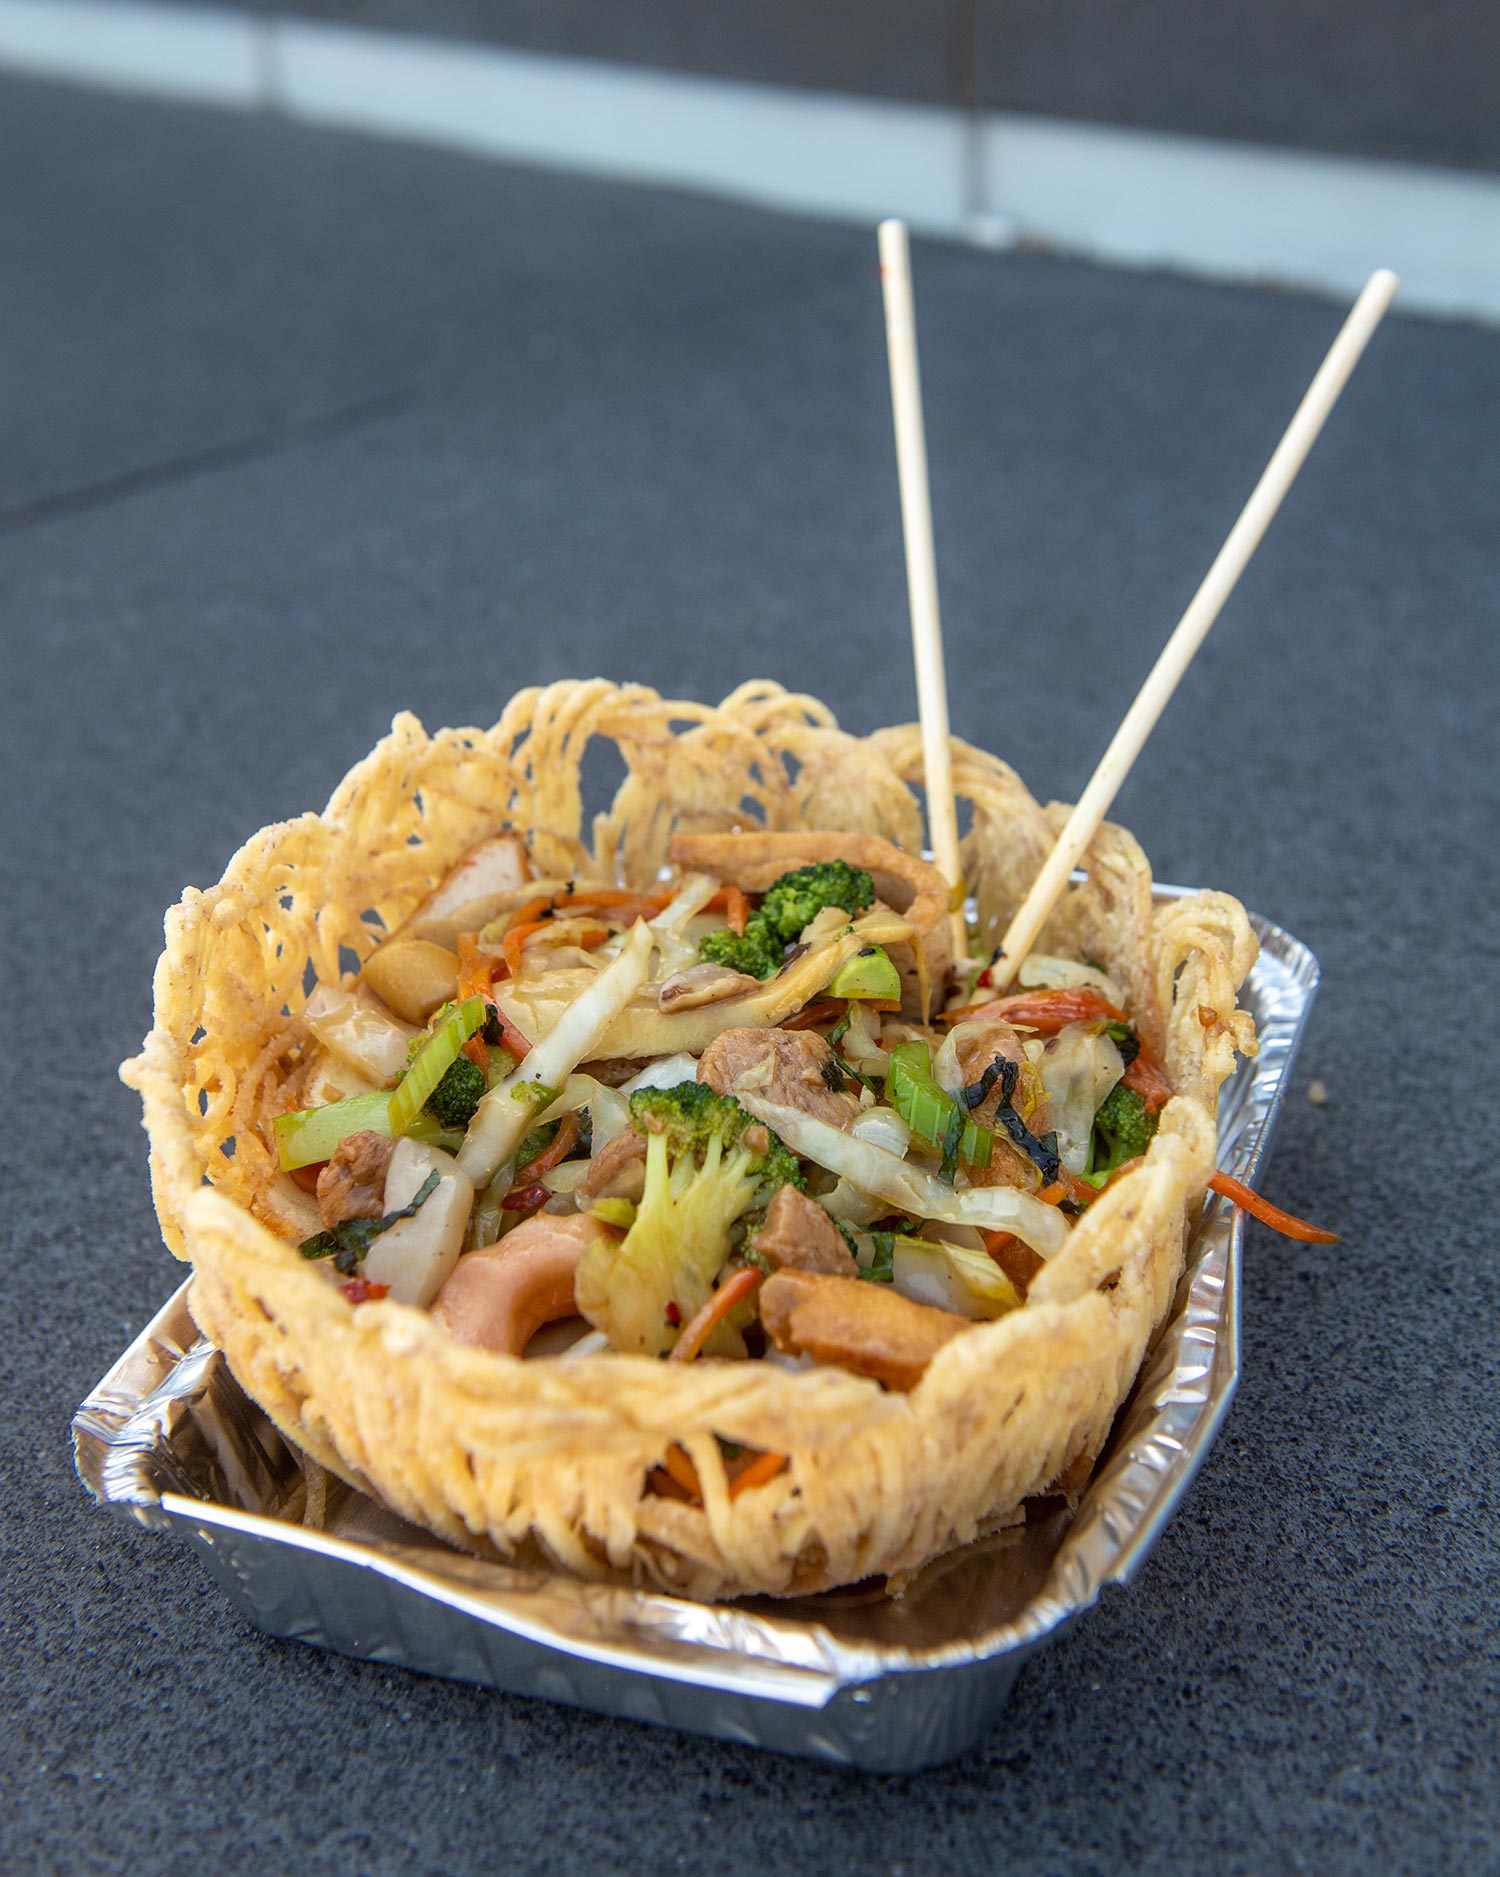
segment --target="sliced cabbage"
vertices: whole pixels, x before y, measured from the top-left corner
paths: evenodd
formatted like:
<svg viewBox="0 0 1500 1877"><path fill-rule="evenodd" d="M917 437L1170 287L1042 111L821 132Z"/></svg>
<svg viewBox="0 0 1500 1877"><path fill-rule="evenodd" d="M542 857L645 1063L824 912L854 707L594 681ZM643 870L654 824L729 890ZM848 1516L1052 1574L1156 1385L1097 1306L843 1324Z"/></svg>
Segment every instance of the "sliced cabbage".
<svg viewBox="0 0 1500 1877"><path fill-rule="evenodd" d="M302 1091L308 1109L335 1104L348 1098L377 1092L377 1085L362 1074L344 1064L330 1052L320 1057Z"/></svg>
<svg viewBox="0 0 1500 1877"><path fill-rule="evenodd" d="M902 1235L894 1239L892 1258L893 1287L909 1299L976 1320L993 1319L1019 1306L1022 1301L1011 1280L986 1252L957 1244Z"/></svg>
<svg viewBox="0 0 1500 1877"><path fill-rule="evenodd" d="M1017 983L1021 989L1044 988L1096 988L1117 1008L1125 1008L1125 996L1114 981L1101 969L1076 961L1039 953L1031 953L1021 962L1016 974Z"/></svg>
<svg viewBox="0 0 1500 1877"><path fill-rule="evenodd" d="M703 908L718 890L718 883L706 874L690 874L684 878L672 900L650 923L656 936L661 958L661 973L665 978L700 961L697 946L686 934L688 924Z"/></svg>
<svg viewBox="0 0 1500 1877"><path fill-rule="evenodd" d="M594 1152L598 1151L629 1125L628 1100L622 1091L611 1087L586 1074L571 1074L554 1101L538 1114L534 1125L538 1127L587 1108L590 1114Z"/></svg>
<svg viewBox="0 0 1500 1877"><path fill-rule="evenodd" d="M488 1183L502 1163L513 1155L542 1107L550 1103L580 1061L595 1053L598 1041L645 983L654 941L650 925L637 921L618 957L566 1006L554 1025L515 1069L480 1100L459 1156L459 1164L477 1187ZM543 1102L540 1090L550 1091Z"/></svg>
<svg viewBox="0 0 1500 1877"><path fill-rule="evenodd" d="M856 1229L867 1227L886 1215L892 1209L885 1201L871 1196L845 1178L840 1178L831 1192L820 1198L820 1202L835 1220Z"/></svg>
<svg viewBox="0 0 1500 1877"><path fill-rule="evenodd" d="M675 1087L682 1083L696 1081L698 1065L696 1058L684 1052L661 1058L649 1064L635 1076L621 1085L618 1092L627 1098L639 1089L663 1089Z"/></svg>
<svg viewBox="0 0 1500 1877"><path fill-rule="evenodd" d="M389 1084L406 1069L410 1040L419 1033L417 1028L399 1020L366 991L320 982L309 996L301 1016L314 1037L332 1054L374 1086Z"/></svg>
<svg viewBox="0 0 1500 1877"><path fill-rule="evenodd" d="M987 1022L956 1022L948 1032L939 1048L934 1052L932 1067L933 1078L944 1091L956 1098L961 1096L966 1083L961 1066L960 1049L974 1031L989 1028Z"/></svg>
<svg viewBox="0 0 1500 1877"><path fill-rule="evenodd" d="M904 1157L910 1147L912 1136L910 1127L894 1109L883 1105L877 1105L861 1114L853 1123L849 1131L858 1139L868 1142L900 1157Z"/></svg>
<svg viewBox="0 0 1500 1877"><path fill-rule="evenodd" d="M1080 1175L1090 1160L1094 1114L1124 1073L1125 1064L1116 1043L1098 1027L1077 1023L1068 1025L1048 1043L1037 1064L1048 1099L1051 1124L1056 1133L1059 1155L1066 1170Z"/></svg>
<svg viewBox="0 0 1500 1877"><path fill-rule="evenodd" d="M889 1054L880 1044L880 1016L856 1000L849 1005L847 1026L839 1045L843 1057L855 1069L867 1075L884 1077L889 1067Z"/></svg>
<svg viewBox="0 0 1500 1877"><path fill-rule="evenodd" d="M890 1152L796 1109L772 1103L752 1094L742 1094L742 1104L775 1131L791 1149L891 1208L916 1217L1015 1233L1045 1259L1056 1254L1067 1240L1067 1224L1056 1208L1012 1187L988 1187L957 1191Z"/></svg>

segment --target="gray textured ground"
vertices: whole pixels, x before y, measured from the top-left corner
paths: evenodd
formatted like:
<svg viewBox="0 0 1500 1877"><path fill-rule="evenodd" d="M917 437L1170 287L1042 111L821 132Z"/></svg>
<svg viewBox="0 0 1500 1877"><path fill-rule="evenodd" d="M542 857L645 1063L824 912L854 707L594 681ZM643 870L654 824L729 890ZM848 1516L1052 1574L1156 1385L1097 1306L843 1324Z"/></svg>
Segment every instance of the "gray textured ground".
<svg viewBox="0 0 1500 1877"><path fill-rule="evenodd" d="M402 706L435 723L487 720L515 685L598 670L709 697L757 673L822 690L858 729L912 713L873 243L862 234L192 112L0 87L0 730L6 993L3 1298L9 1356L0 1406L1 1864L5 1869L734 1870L1500 1870L1496 1639L1495 880L1500 338L1464 328L1391 320L1119 805L1166 878L1226 886L1312 943L1326 974L1301 1073L1327 1083L1327 1107L1290 1102L1268 1182L1281 1201L1344 1229L1333 1251L1250 1235L1244 1383L1224 1437L1140 1579L1024 1673L1010 1714L978 1752L919 1779L863 1779L334 1658L248 1631L178 1549L92 1512L68 1466L67 1415L178 1277L155 1235L135 1103L112 1074L145 1029L161 909L263 821L316 804ZM956 729L1009 755L1040 793L1074 791L1228 524L1337 323L1324 304L923 246L918 278Z"/></svg>

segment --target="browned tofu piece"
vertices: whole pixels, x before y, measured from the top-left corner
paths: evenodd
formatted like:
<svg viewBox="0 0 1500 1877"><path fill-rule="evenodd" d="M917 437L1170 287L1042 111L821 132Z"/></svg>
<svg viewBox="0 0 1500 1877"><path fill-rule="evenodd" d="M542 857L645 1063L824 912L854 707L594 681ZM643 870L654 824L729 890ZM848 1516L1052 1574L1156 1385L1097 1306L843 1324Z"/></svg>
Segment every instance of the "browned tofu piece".
<svg viewBox="0 0 1500 1877"><path fill-rule="evenodd" d="M870 1376L897 1390L908 1391L917 1384L933 1356L949 1339L972 1326L966 1318L910 1301L887 1286L859 1279L785 1268L768 1279L760 1292L760 1320L777 1348L787 1354L806 1354L818 1361Z"/></svg>

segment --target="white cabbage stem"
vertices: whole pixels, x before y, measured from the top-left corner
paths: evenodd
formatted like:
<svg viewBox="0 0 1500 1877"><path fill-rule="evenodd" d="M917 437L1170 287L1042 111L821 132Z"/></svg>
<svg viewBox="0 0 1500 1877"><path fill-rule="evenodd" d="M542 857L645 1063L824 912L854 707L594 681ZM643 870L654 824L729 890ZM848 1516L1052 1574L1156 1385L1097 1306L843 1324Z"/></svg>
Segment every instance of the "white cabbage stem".
<svg viewBox="0 0 1500 1877"><path fill-rule="evenodd" d="M645 982L654 942L653 930L643 921L637 921L618 957L566 1007L547 1036L539 1040L515 1070L482 1098L471 1122L458 1162L477 1187L487 1184L501 1164L513 1154L536 1120L539 1105L531 1092L535 1084L557 1092L577 1066L593 1052L600 1038Z"/></svg>
<svg viewBox="0 0 1500 1877"><path fill-rule="evenodd" d="M1068 1227L1058 1209L1011 1187L974 1188L960 1193L892 1153L795 1109L765 1101L753 1095L740 1095L743 1105L774 1130L789 1148L891 1207L916 1217L1015 1233L1044 1259L1055 1255L1066 1242Z"/></svg>

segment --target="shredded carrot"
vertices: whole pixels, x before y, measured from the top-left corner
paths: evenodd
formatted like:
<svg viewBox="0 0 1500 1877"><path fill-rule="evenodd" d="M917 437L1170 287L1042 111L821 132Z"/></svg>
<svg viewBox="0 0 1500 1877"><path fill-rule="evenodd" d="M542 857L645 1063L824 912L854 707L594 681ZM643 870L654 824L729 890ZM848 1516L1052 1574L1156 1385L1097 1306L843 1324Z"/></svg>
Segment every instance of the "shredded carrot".
<svg viewBox="0 0 1500 1877"><path fill-rule="evenodd" d="M1156 1113L1172 1095L1172 1089L1156 1060L1143 1041L1138 1053L1126 1069L1122 1079L1123 1085L1141 1096L1149 1112Z"/></svg>
<svg viewBox="0 0 1500 1877"><path fill-rule="evenodd" d="M576 1144L581 1130L577 1112L562 1116L553 1139L543 1151L517 1169L516 1178L517 1187L534 1182L561 1162Z"/></svg>
<svg viewBox="0 0 1500 1877"><path fill-rule="evenodd" d="M1068 1187L1060 1179L1039 1189L1035 1197L1043 1203L1056 1206L1063 1198L1071 1196Z"/></svg>
<svg viewBox="0 0 1500 1877"><path fill-rule="evenodd" d="M482 1035L476 1034L467 1040L463 1046L463 1054L471 1061L487 1076L489 1071L490 1061L489 1049Z"/></svg>
<svg viewBox="0 0 1500 1877"><path fill-rule="evenodd" d="M646 1476L647 1489L656 1496L669 1498L680 1503L698 1504L697 1495L686 1492L662 1466L650 1468Z"/></svg>
<svg viewBox="0 0 1500 1877"><path fill-rule="evenodd" d="M702 1506L701 1484L692 1461L680 1445L674 1443L666 1452L660 1466L650 1469L646 1482L658 1493ZM789 1456L783 1453L764 1451L743 1458L728 1475L728 1495L732 1501L742 1493L767 1483L787 1467Z"/></svg>
<svg viewBox="0 0 1500 1877"><path fill-rule="evenodd" d="M737 935L743 935L750 915L751 909L749 898L741 889L732 886L724 889L723 895L728 923L732 931ZM715 901L720 897L715 894Z"/></svg>
<svg viewBox="0 0 1500 1877"><path fill-rule="evenodd" d="M1290 1214L1272 1204L1236 1178L1221 1172L1215 1174L1209 1181L1210 1188L1276 1231L1288 1237L1308 1243L1329 1244L1338 1242L1339 1235Z"/></svg>
<svg viewBox="0 0 1500 1877"><path fill-rule="evenodd" d="M1020 1295L1024 1298L1032 1281L1044 1267L1044 1262L1039 1255L1014 1234L1001 1231L982 1231L980 1235L986 1250L995 1263L1010 1280Z"/></svg>
<svg viewBox="0 0 1500 1877"><path fill-rule="evenodd" d="M647 908L654 912L664 909L674 895L667 893L652 894L620 889L599 889L584 888L571 892L560 892L553 895L549 904L556 909L584 906L619 911L626 909Z"/></svg>
<svg viewBox="0 0 1500 1877"><path fill-rule="evenodd" d="M715 1328L738 1303L752 1295L760 1284L763 1274L756 1268L748 1266L729 1276L708 1299L682 1330L668 1360L684 1362L694 1359Z"/></svg>
<svg viewBox="0 0 1500 1877"><path fill-rule="evenodd" d="M518 1065L529 1053L532 1046L522 1033L517 1029L497 1003L491 1003L489 1007L493 1012L502 1030L502 1045L512 1056Z"/></svg>
<svg viewBox="0 0 1500 1877"><path fill-rule="evenodd" d="M732 1501L743 1492L767 1483L779 1474L788 1463L788 1455L767 1451L759 1454L732 1477L729 1483L729 1496Z"/></svg>
<svg viewBox="0 0 1500 1877"><path fill-rule="evenodd" d="M674 1442L665 1452L662 1464L673 1482L694 1500L701 1502L701 1487L695 1467L685 1450Z"/></svg>
<svg viewBox="0 0 1500 1877"><path fill-rule="evenodd" d="M465 933L458 936L457 949L459 964L456 995L460 1002L473 995L488 996L497 960L479 947L477 934Z"/></svg>
<svg viewBox="0 0 1500 1877"><path fill-rule="evenodd" d="M290 1176L296 1185L306 1192L315 1193L319 1174L327 1162L323 1161L291 1170Z"/></svg>
<svg viewBox="0 0 1500 1877"><path fill-rule="evenodd" d="M983 1020L1002 1018L1045 1035L1056 1034L1070 1023L1096 1020L1127 1021L1126 1016L1094 987L1037 989L1008 995L977 1006L967 1006L945 1013L944 1021L950 1022Z"/></svg>
<svg viewBox="0 0 1500 1877"><path fill-rule="evenodd" d="M513 924L506 932L501 942L502 955L509 974L513 977L519 974L521 952L525 939L533 933L552 923L550 915L545 918L530 918Z"/></svg>
<svg viewBox="0 0 1500 1877"><path fill-rule="evenodd" d="M810 1028L825 1021L834 1019L842 1015L847 1006L847 1000L824 1000L809 1004L789 1018L785 1019L779 1027L786 1030L798 1030Z"/></svg>

